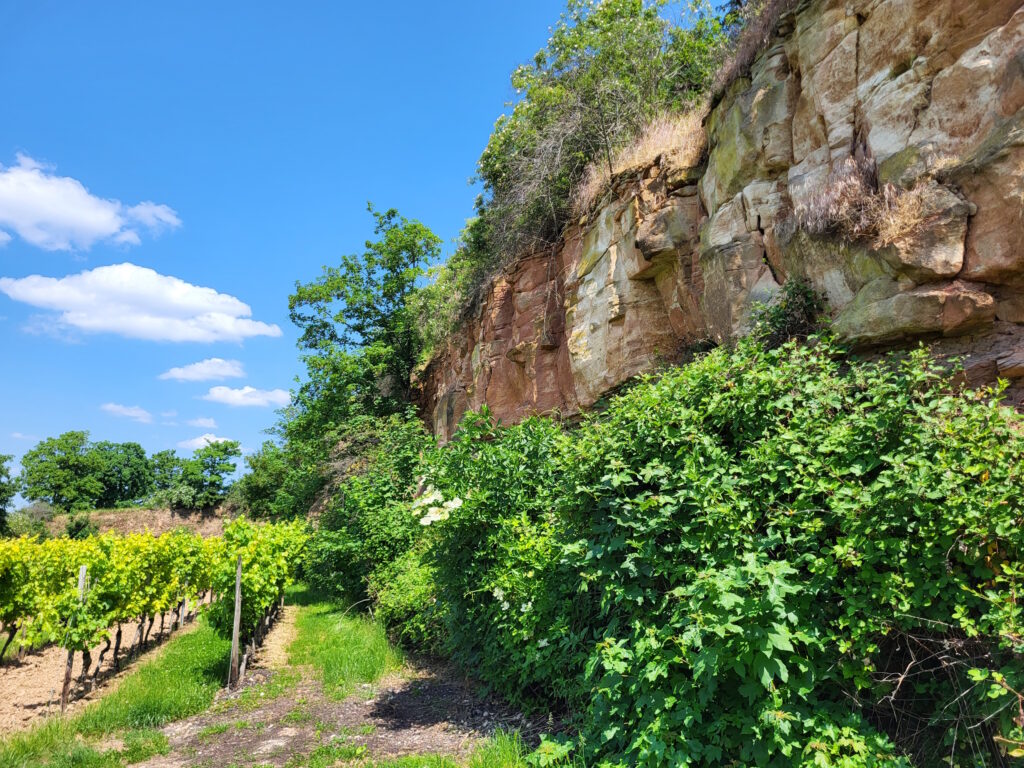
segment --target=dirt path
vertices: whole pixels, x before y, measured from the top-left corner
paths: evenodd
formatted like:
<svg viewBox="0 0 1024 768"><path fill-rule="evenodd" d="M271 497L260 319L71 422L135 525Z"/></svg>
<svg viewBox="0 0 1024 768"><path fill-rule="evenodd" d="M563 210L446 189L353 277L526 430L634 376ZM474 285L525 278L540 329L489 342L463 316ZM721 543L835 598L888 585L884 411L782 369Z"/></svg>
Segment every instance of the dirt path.
<svg viewBox="0 0 1024 768"><path fill-rule="evenodd" d="M12 657L0 667L0 736L22 730L51 715L59 713L61 691L68 651L56 646L50 646L28 654L20 661ZM76 684L82 669L82 656L76 652L74 659L72 697L67 710L73 714L90 702L114 690L127 672L158 653L169 637L175 637L194 628L197 624L193 622L173 633L167 632L159 645L155 640L159 624L159 619L154 624L147 649L137 657L129 658L125 651L134 639L137 625L127 624L123 627L120 671L115 673L113 666L112 649L107 652L95 687L84 691ZM89 673L91 678L103 644L92 650L93 666ZM169 631L172 615L167 614L165 621Z"/></svg>
<svg viewBox="0 0 1024 768"><path fill-rule="evenodd" d="M340 761L369 757L389 757L416 754L443 754L458 758L467 755L479 741L493 734L496 729L532 731L522 716L478 695L474 687L447 668L417 665L373 685L364 685L359 692L341 701L328 699L312 670L288 666L287 649L295 635L296 608L288 606L267 639L242 690L232 693L222 692L208 712L164 727L172 751L142 764L145 768L179 768L207 766L265 766L304 765L300 758L318 751Z"/></svg>

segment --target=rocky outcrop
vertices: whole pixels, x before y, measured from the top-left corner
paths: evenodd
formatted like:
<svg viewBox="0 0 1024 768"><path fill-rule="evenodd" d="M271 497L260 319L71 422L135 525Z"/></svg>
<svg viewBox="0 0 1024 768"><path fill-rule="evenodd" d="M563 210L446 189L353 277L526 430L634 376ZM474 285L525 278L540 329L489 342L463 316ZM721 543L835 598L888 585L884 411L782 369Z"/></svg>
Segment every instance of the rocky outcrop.
<svg viewBox="0 0 1024 768"><path fill-rule="evenodd" d="M703 343L724 343L747 331L755 303L769 301L787 279L805 279L826 298L836 331L850 346L867 348L927 340L939 354L963 355L968 379L977 382L1008 378L1011 401L1024 403L1024 11L1019 0L815 0L780 20L776 36L753 64L750 75L731 84L705 120L709 143L706 163L700 168L675 168L664 162L618 177L603 201L550 252L523 258L494 282L478 310L420 374L422 405L439 436L449 436L465 410L486 405L505 423L539 412L575 413L632 377ZM885 240L803 227L796 212L813 209L850 159L873 170L872 184L913 195L903 212L911 224Z"/></svg>

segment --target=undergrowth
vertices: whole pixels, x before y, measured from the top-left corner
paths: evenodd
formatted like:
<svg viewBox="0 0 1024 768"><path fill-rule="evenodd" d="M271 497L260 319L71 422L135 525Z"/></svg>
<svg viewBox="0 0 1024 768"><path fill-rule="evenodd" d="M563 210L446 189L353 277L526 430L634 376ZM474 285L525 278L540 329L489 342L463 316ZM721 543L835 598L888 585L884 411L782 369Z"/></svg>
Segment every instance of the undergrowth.
<svg viewBox="0 0 1024 768"><path fill-rule="evenodd" d="M421 486L405 513L419 521L419 541L402 555L374 563L371 572L392 573L373 592L383 606L401 599L388 591L415 582L419 609L410 600L388 616L393 634L429 615L437 633L429 639L473 674L520 705L570 713L577 735L546 740L538 754L605 766L868 766L997 765L1024 750L1019 708L1024 704L1024 634L1017 599L1024 541L1024 440L1019 417L999 404L999 391L961 392L923 350L874 362L854 361L825 336L770 348L750 339L640 382L573 430L539 417L505 428L484 413L468 415L446 447L424 452L417 471L398 478L369 463L365 485ZM344 530L346 498L333 519ZM339 584L357 576L338 573Z"/></svg>

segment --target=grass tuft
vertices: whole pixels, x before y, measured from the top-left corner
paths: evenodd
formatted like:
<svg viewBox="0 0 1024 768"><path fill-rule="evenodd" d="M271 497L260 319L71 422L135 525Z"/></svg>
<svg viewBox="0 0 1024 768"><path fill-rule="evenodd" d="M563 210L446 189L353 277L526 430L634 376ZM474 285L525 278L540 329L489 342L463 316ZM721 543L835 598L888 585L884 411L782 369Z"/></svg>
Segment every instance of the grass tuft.
<svg viewBox="0 0 1024 768"><path fill-rule="evenodd" d="M574 192L574 209L579 215L588 212L611 184L613 178L628 171L640 170L653 166L660 156L670 166L678 168L689 168L697 165L701 162L707 146L707 139L703 123L707 108L702 106L683 113L659 116L650 122L639 136L614 154L610 171L606 163L595 161L588 166L582 180Z"/></svg>
<svg viewBox="0 0 1024 768"><path fill-rule="evenodd" d="M301 608L296 620L297 635L289 649L289 659L292 664L313 666L321 677L325 694L332 699L342 699L356 691L358 685L374 683L386 674L400 670L404 661L401 652L389 643L385 631L379 624L364 616L347 613L343 607L329 603L314 603Z"/></svg>

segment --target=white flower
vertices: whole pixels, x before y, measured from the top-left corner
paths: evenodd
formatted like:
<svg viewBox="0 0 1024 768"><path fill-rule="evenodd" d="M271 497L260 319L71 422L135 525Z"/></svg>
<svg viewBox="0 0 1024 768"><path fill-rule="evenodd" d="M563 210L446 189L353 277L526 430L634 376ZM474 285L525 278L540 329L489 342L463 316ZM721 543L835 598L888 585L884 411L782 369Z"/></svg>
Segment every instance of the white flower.
<svg viewBox="0 0 1024 768"><path fill-rule="evenodd" d="M508 601L503 601L501 605L503 611L507 611L509 609L510 605Z"/></svg>
<svg viewBox="0 0 1024 768"><path fill-rule="evenodd" d="M549 643L548 639L544 638L544 639L539 640L537 644L538 648L543 648L548 647Z"/></svg>
<svg viewBox="0 0 1024 768"><path fill-rule="evenodd" d="M496 587L493 591L493 596L498 600L503 600L505 596L504 590L500 587Z"/></svg>
<svg viewBox="0 0 1024 768"><path fill-rule="evenodd" d="M457 497L449 501L444 502L443 507L449 511L457 509L461 507L464 501Z"/></svg>
<svg viewBox="0 0 1024 768"><path fill-rule="evenodd" d="M532 609L532 601L522 604L520 609L522 613L525 613Z"/></svg>
<svg viewBox="0 0 1024 768"><path fill-rule="evenodd" d="M427 512L420 520L420 524L426 526L436 522L448 519L449 515L448 511L444 510L440 507L431 507Z"/></svg>
<svg viewBox="0 0 1024 768"><path fill-rule="evenodd" d="M411 507L414 510L437 504L444 501L442 494L431 486L428 486L423 494L414 500Z"/></svg>

